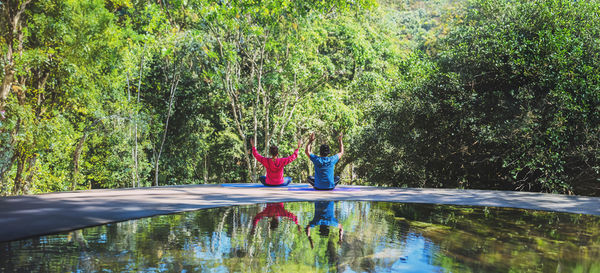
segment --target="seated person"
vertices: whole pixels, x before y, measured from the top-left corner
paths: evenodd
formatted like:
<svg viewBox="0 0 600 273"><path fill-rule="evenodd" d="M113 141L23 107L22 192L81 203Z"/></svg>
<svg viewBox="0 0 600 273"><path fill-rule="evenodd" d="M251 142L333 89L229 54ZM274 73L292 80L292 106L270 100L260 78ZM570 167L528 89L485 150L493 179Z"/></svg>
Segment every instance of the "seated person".
<svg viewBox="0 0 600 273"><path fill-rule="evenodd" d="M252 147L252 153L256 160L260 162L264 166L266 170L266 176L261 176L259 179L262 184L266 186L286 186L293 181L291 177L283 177L283 169L286 165L290 163L296 159L298 155L298 150L301 145L301 140L299 140L297 148L291 156L283 158L278 157L278 146L270 146L269 152L272 158L266 158L260 155L257 151L254 145L254 142L251 138L250 143Z"/></svg>
<svg viewBox="0 0 600 273"><path fill-rule="evenodd" d="M342 139L344 134L339 135L338 139L340 147L340 153L336 154L332 156L328 156L330 152L330 147L326 144L320 145L320 157L310 153L311 145L315 138L315 134L312 132L305 150L306 154L310 159L313 162L315 175L308 177L308 181L316 190L333 190L340 180L340 176L334 176L334 169L335 165L341 158L344 152L344 148Z"/></svg>

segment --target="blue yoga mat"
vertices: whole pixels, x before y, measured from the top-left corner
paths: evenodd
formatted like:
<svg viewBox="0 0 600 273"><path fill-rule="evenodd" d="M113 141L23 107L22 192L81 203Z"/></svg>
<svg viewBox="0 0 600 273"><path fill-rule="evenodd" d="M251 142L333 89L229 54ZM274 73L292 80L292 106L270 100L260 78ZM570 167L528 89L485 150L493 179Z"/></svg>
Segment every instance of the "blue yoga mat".
<svg viewBox="0 0 600 273"><path fill-rule="evenodd" d="M360 191L360 189L359 188L341 187L334 188L333 190L317 190L311 187L308 187L304 188L290 188L287 190L292 191Z"/></svg>
<svg viewBox="0 0 600 273"><path fill-rule="evenodd" d="M290 184L286 186L265 186L259 183L240 183L238 184L221 184L222 187L232 187L251 188L298 188L309 187L309 185L305 184Z"/></svg>

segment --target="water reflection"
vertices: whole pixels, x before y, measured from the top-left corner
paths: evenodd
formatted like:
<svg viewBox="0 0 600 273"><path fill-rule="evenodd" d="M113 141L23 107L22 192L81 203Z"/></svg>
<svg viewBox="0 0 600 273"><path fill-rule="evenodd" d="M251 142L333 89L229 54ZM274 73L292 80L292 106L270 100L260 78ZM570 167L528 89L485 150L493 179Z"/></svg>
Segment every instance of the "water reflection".
<svg viewBox="0 0 600 273"><path fill-rule="evenodd" d="M322 238L325 243L325 256L328 266L337 269L340 267L340 254L338 250L338 246L342 242L343 236L343 228L341 223L339 223L335 216L335 206L333 201L318 201L314 203L314 215L312 220L308 224L305 229L308 240L312 249L314 249L314 242L311 236L311 229L318 227L318 235ZM337 229L338 238L330 238L330 229Z"/></svg>
<svg viewBox="0 0 600 273"><path fill-rule="evenodd" d="M62 234L40 237L0 244L0 272L132 271L219 272L303 272L366 272L389 271L416 272L600 272L600 217L512 209L373 202L296 202L222 208L155 217L88 228Z"/></svg>
<svg viewBox="0 0 600 273"><path fill-rule="evenodd" d="M312 248L314 248L314 244L311 235L311 229L318 226L318 232L321 237L328 238L330 233L330 227L338 229L338 243L342 241L343 235L343 228L342 226L335 217L334 212L334 201L318 201L314 203L314 214L313 218L305 228L308 239ZM328 242L332 242L329 239Z"/></svg>
<svg viewBox="0 0 600 273"><path fill-rule="evenodd" d="M294 214L288 211L284 208L284 203L266 203L266 208L259 213L253 218L252 225L251 233L254 234L256 227L260 220L266 217L270 218L269 227L271 230L275 230L279 226L280 218L287 218L294 222L297 226L300 231L300 226L298 223L297 216Z"/></svg>

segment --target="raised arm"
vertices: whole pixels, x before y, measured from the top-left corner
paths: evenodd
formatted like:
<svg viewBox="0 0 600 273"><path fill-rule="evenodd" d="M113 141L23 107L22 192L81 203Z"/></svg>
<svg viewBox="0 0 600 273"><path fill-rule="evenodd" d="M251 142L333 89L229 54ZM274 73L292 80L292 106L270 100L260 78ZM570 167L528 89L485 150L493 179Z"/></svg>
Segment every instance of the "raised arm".
<svg viewBox="0 0 600 273"><path fill-rule="evenodd" d="M338 153L338 157L340 160L343 155L344 153L343 136L343 133L340 133L340 134L338 138L340 148L340 152Z"/></svg>
<svg viewBox="0 0 600 273"><path fill-rule="evenodd" d="M258 153L254 145L254 142L251 138L250 140L251 148L253 156L257 159L256 160L260 162L261 163L262 163L267 160L266 159Z"/></svg>
<svg viewBox="0 0 600 273"><path fill-rule="evenodd" d="M306 226L305 231L309 241L311 248L312 249L314 249L314 244L310 235L310 228L311 230L310 224Z"/></svg>
<svg viewBox="0 0 600 273"><path fill-rule="evenodd" d="M293 154L285 158L282 159L285 161L283 161L286 165L290 163L295 160L298 156L298 149L296 149L293 153Z"/></svg>
<svg viewBox="0 0 600 273"><path fill-rule="evenodd" d="M313 142L315 138L315 134L314 132L310 134L309 140L305 149L305 153L310 159L310 154L312 142Z"/></svg>

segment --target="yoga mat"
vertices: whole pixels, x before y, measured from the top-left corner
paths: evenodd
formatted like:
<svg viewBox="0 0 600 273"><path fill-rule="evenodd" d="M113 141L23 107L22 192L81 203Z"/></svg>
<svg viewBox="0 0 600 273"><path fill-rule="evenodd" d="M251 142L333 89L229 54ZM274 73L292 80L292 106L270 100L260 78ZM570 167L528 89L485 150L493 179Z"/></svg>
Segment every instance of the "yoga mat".
<svg viewBox="0 0 600 273"><path fill-rule="evenodd" d="M257 183L241 183L237 184L221 184L222 187L232 187L251 188L296 188L309 187L309 185L305 184L290 184L286 186L265 186L261 184Z"/></svg>
<svg viewBox="0 0 600 273"><path fill-rule="evenodd" d="M331 191L360 191L360 189L359 188L341 187L337 187L332 190L317 190L311 187L307 187L309 188L288 188L289 191L324 191L322 192Z"/></svg>

